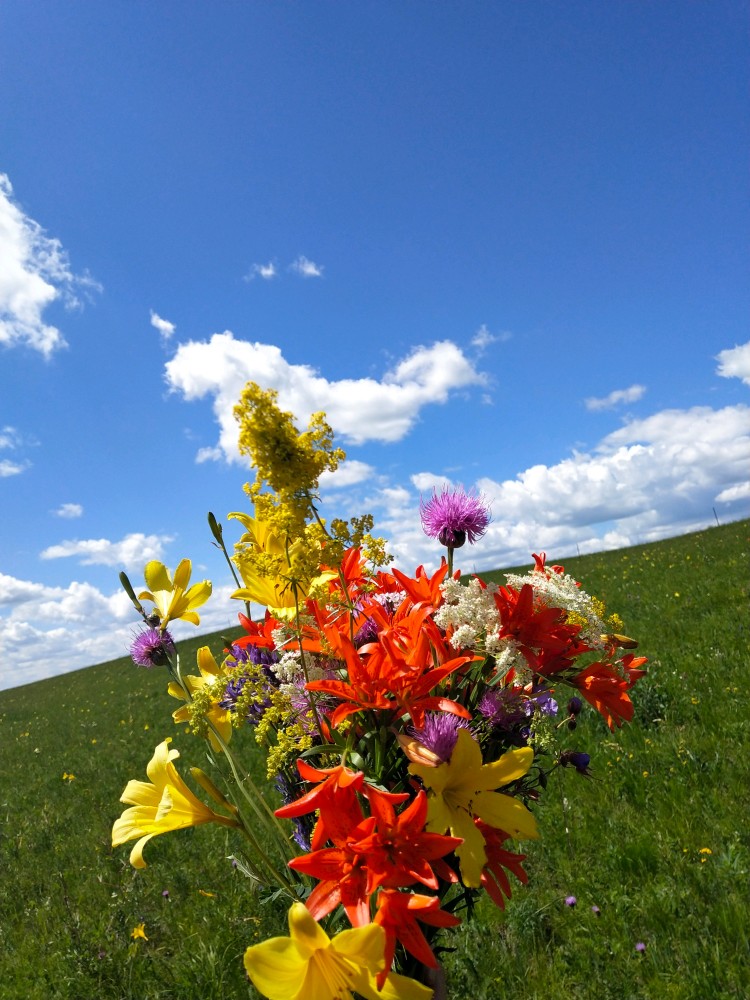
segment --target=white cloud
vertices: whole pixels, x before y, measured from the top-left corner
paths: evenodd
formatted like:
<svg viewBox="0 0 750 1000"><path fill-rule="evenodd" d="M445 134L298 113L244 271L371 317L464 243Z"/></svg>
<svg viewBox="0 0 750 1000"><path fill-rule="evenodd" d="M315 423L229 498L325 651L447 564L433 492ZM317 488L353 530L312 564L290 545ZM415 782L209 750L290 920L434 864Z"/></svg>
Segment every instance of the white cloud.
<svg viewBox="0 0 750 1000"><path fill-rule="evenodd" d="M37 222L25 214L13 198L13 188L7 175L0 174L0 298L0 344L10 347L25 345L48 357L56 350L67 345L61 330L43 320L44 311L59 298L68 308L80 305L77 290L99 290L100 286L87 275L77 276L71 271L68 256L59 240L48 236Z"/></svg>
<svg viewBox="0 0 750 1000"><path fill-rule="evenodd" d="M0 460L0 478L4 478L20 474L26 470L30 465L29 461L21 462L14 462L8 459Z"/></svg>
<svg viewBox="0 0 750 1000"><path fill-rule="evenodd" d="M493 519L484 538L475 547L467 546L457 554L457 564L465 571L529 564L531 553L545 550L553 557L625 547L708 527L714 523L713 504L721 503L722 520L748 516L750 453L750 407L740 405L716 410L706 407L666 411L627 424L605 438L587 454L577 453L551 466L532 465L514 478L498 482L485 476L473 484L489 503ZM386 535L391 550L408 570L421 563L434 567L439 561L441 550L422 533L419 516L419 495L450 482L444 475L423 471L410 476L411 490L393 487L380 490L367 499L367 508L376 511L376 532Z"/></svg>
<svg viewBox="0 0 750 1000"><path fill-rule="evenodd" d="M162 561L164 546L173 539L168 536L146 535L134 532L115 542L105 539L67 540L59 544L48 547L39 555L43 559L48 560L73 557L78 558L82 565L94 565L119 566L128 569L136 567L141 568L147 561L155 559Z"/></svg>
<svg viewBox="0 0 750 1000"><path fill-rule="evenodd" d="M21 439L17 430L11 426L4 426L0 431L0 449L13 449L17 447L21 444Z"/></svg>
<svg viewBox="0 0 750 1000"><path fill-rule="evenodd" d="M450 487L454 484L447 477L427 472L422 472L411 475L410 479L415 488L422 493L428 493L435 489L440 490L444 486Z"/></svg>
<svg viewBox="0 0 750 1000"><path fill-rule="evenodd" d="M278 273L275 263L270 261L266 264L253 264L244 280L251 281L257 277L267 281L276 278Z"/></svg>
<svg viewBox="0 0 750 1000"><path fill-rule="evenodd" d="M54 511L55 516L65 519L73 519L81 517L83 513L83 505L76 503L64 503Z"/></svg>
<svg viewBox="0 0 750 1000"><path fill-rule="evenodd" d="M635 402L641 399L646 391L645 387L639 384L635 384L625 389L615 390L609 393L606 397L600 398L589 397L585 401L586 410L594 411L605 410L612 409L620 405Z"/></svg>
<svg viewBox="0 0 750 1000"><path fill-rule="evenodd" d="M737 501L750 501L750 481L737 484L723 490L715 496L715 500L720 503L734 503Z"/></svg>
<svg viewBox="0 0 750 1000"><path fill-rule="evenodd" d="M150 323L160 333L162 340L166 341L173 335L176 329L176 325L172 322L161 317L154 310L150 310Z"/></svg>
<svg viewBox="0 0 750 1000"><path fill-rule="evenodd" d="M289 267L290 270L305 278L317 277L321 277L323 273L323 266L315 263L303 255L300 255Z"/></svg>
<svg viewBox="0 0 750 1000"><path fill-rule="evenodd" d="M181 392L187 401L213 395L215 416L220 427L219 445L227 461L238 461L237 425L232 413L244 384L251 379L265 388L277 388L281 408L293 412L300 423L306 425L311 413L323 410L336 435L354 444L375 440L389 442L400 440L411 430L425 405L444 404L455 390L483 384L484 378L456 345L449 341L436 343L429 347L417 347L379 380L368 378L329 381L310 366L289 364L277 346L238 340L228 331L221 334L214 334L208 342L191 342L181 345L165 369L167 381L172 390ZM203 461L215 454L202 449Z"/></svg>
<svg viewBox="0 0 750 1000"><path fill-rule="evenodd" d="M719 363L717 374L724 377L739 377L745 384L750 385L750 340L745 344L721 351L715 358Z"/></svg>
<svg viewBox="0 0 750 1000"><path fill-rule="evenodd" d="M140 620L124 590L119 588L110 594L103 593L89 583L74 581L64 587L49 586L32 581L19 579L0 573L0 689L9 688L127 655L131 641L141 624ZM230 628L237 623L237 612L244 609L240 602L230 600L232 585L215 588L211 601L200 609L201 624L197 632L201 634ZM170 632L178 639L197 634L194 626L179 622L170 624Z"/></svg>
<svg viewBox="0 0 750 1000"><path fill-rule="evenodd" d="M503 331L499 334L495 334L490 331L486 324L482 323L471 340L471 344L481 355L491 344L499 342L505 342L511 339L512 335L510 331Z"/></svg>
<svg viewBox="0 0 750 1000"><path fill-rule="evenodd" d="M328 491L346 488L366 481L374 476L375 471L372 466L359 460L347 459L333 472L324 471L320 478L320 489Z"/></svg>

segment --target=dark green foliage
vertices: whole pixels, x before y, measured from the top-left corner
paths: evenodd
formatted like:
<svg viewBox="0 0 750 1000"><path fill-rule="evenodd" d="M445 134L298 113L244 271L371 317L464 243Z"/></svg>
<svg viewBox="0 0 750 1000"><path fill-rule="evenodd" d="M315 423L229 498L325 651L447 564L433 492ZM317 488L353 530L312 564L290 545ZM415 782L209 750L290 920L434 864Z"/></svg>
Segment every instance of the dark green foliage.
<svg viewBox="0 0 750 1000"><path fill-rule="evenodd" d="M547 1000L558 997L592 1000L740 1000L750 995L750 822L750 711L749 642L750 522L745 521L659 543L564 561L566 569L622 616L624 631L638 638L651 672L634 690L635 721L612 735L597 715L585 708L567 744L591 754L591 780L569 769L555 773L537 812L543 839L526 848L530 885L517 884L504 913L483 898L473 922L444 937L451 1000ZM145 779L145 767L158 741L173 734L183 776L192 764L208 768L201 743L170 720L178 703L167 696L164 672L142 670L123 659L0 694L0 1000L201 1000L253 997L240 962L245 946L285 930L285 912L263 902L226 858L240 847L230 831L208 827L160 836L146 846L147 869L137 873L128 865L129 845L112 851L109 833L128 779ZM180 644L184 671L192 673L196 647L207 643L219 654L222 641L215 635ZM236 744L259 778L264 766L249 732ZM131 931L142 922L149 941L131 939Z"/></svg>

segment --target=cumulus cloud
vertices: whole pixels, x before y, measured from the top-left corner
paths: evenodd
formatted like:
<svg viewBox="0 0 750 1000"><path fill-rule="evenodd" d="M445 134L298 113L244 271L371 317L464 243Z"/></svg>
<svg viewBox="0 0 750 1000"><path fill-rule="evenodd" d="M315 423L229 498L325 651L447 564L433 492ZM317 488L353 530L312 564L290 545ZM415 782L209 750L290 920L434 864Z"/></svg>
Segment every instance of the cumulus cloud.
<svg viewBox="0 0 750 1000"><path fill-rule="evenodd" d="M79 293L101 288L89 276L73 274L67 254L58 239L49 237L37 222L24 213L13 197L13 188L7 175L0 174L0 299L0 344L10 347L25 345L47 357L67 344L60 329L44 321L43 313L57 299L69 308L81 305Z"/></svg>
<svg viewBox="0 0 750 1000"><path fill-rule="evenodd" d="M65 519L73 519L81 517L83 514L83 505L76 503L63 503L53 512L55 516Z"/></svg>
<svg viewBox="0 0 750 1000"><path fill-rule="evenodd" d="M7 459L2 459L0 462L0 478L4 478L20 474L26 470L30 465L29 461L17 462Z"/></svg>
<svg viewBox="0 0 750 1000"><path fill-rule="evenodd" d="M345 488L365 482L374 476L376 470L367 463L358 460L346 459L334 472L324 471L320 478L320 490L328 491Z"/></svg>
<svg viewBox="0 0 750 1000"><path fill-rule="evenodd" d="M736 377L741 379L746 385L750 385L750 340L745 344L721 351L715 358L719 363L717 374L724 377Z"/></svg>
<svg viewBox="0 0 750 1000"><path fill-rule="evenodd" d="M161 317L154 310L150 310L150 323L160 334L163 341L168 340L174 333L176 329L176 325L172 322Z"/></svg>
<svg viewBox="0 0 750 1000"><path fill-rule="evenodd" d="M586 409L593 411L609 410L621 405L635 402L641 399L646 391L645 387L639 384L635 384L625 389L614 390L605 397L599 398L590 397L585 400Z"/></svg>
<svg viewBox="0 0 750 1000"><path fill-rule="evenodd" d="M227 461L238 461L236 422L233 415L234 406L246 382L251 379L265 388L277 388L281 407L294 413L300 423L306 425L311 413L323 410L336 435L354 445L370 441L392 442L400 440L411 430L425 406L445 403L455 391L484 383L484 377L456 345L448 341L417 347L378 380L372 378L328 380L310 366L290 364L276 346L237 339L229 331L213 335L208 342L191 342L181 345L164 369L170 389L181 393L188 400L214 396L214 413L220 428L219 447ZM202 460L215 457L215 451L202 449Z"/></svg>
<svg viewBox="0 0 750 1000"><path fill-rule="evenodd" d="M305 278L321 277L323 274L323 266L315 263L303 255L301 255L288 267L291 271Z"/></svg>
<svg viewBox="0 0 750 1000"><path fill-rule="evenodd" d="M165 545L174 539L168 536L146 535L139 533L132 533L117 541L102 539L67 540L43 550L39 557L45 560L76 557L82 565L94 565L117 566L129 569L142 567L145 562L155 559L162 560Z"/></svg>
<svg viewBox="0 0 750 1000"><path fill-rule="evenodd" d="M50 586L0 573L0 689L6 689L127 655L131 641L140 624L127 594L120 588L107 595L89 583L74 581L66 586ZM236 626L237 603L230 600L232 586L215 588L212 602L200 609L201 621L199 635ZM177 640L196 634L195 627L181 622L170 624L170 630ZM97 627L91 628L91 621L96 621Z"/></svg>
<svg viewBox="0 0 750 1000"><path fill-rule="evenodd" d="M707 407L662 411L642 420L633 420L603 439L589 453L576 453L550 466L533 465L509 479L498 481L484 476L472 484L489 503L493 519L483 540L475 547L466 546L459 554L459 566L467 571L529 564L531 552L545 550L553 557L625 547L704 528L714 523L713 507L718 505L723 521L748 516L750 453L750 406L738 405L715 410ZM376 512L376 530L387 535L390 550L408 566L437 566L441 552L422 533L419 518L419 495L452 483L443 475L423 471L410 476L410 488L384 488L368 497L368 506Z"/></svg>
<svg viewBox="0 0 750 1000"><path fill-rule="evenodd" d="M272 260L265 264L260 264L256 263L251 266L248 273L244 280L251 281L257 277L267 281L274 279L278 274L276 266Z"/></svg>

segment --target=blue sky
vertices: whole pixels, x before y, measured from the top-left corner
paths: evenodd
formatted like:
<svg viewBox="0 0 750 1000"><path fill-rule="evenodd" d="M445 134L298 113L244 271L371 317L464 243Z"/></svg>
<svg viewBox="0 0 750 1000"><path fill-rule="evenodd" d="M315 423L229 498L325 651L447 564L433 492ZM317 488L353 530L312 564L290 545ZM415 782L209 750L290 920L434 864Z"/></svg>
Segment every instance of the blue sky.
<svg viewBox="0 0 750 1000"><path fill-rule="evenodd" d="M216 593L201 622L210 631L234 621L229 579L210 542L205 515L244 509L243 485L251 473L237 457L231 407L247 378L276 388L303 423L311 411L325 408L350 461L323 492L327 514L372 512L401 568L435 564L440 555L420 531L418 500L446 482L479 489L491 503L493 520L485 540L463 553L463 569L518 565L543 548L552 558L654 540L750 515L750 342L748 330L748 2L642 2L352 3L53 3L4 0L0 19L0 687L10 687L124 654L136 623L116 577L125 567L138 587L144 561L193 559L195 577L213 579Z"/></svg>

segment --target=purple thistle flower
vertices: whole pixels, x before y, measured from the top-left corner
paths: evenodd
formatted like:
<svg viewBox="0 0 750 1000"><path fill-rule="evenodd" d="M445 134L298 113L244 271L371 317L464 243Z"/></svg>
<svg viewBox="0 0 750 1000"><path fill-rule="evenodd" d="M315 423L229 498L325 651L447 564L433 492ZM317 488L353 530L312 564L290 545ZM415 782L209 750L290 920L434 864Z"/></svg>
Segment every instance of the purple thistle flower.
<svg viewBox="0 0 750 1000"><path fill-rule="evenodd" d="M427 713L424 719L424 724L422 728L409 727L406 733L416 739L444 762L449 762L458 739L458 730L462 728L468 730L473 735L468 721L451 713Z"/></svg>
<svg viewBox="0 0 750 1000"><path fill-rule="evenodd" d="M595 904L591 906L591 910L594 915L598 917L600 916L601 912L600 907L599 909L598 905Z"/></svg>
<svg viewBox="0 0 750 1000"><path fill-rule="evenodd" d="M565 905L572 908L576 906L577 902L577 898L572 895L565 897Z"/></svg>
<svg viewBox="0 0 750 1000"><path fill-rule="evenodd" d="M509 731L527 720L533 712L533 707L522 693L509 688L489 688L482 696L477 707L479 712L488 719L491 725Z"/></svg>
<svg viewBox="0 0 750 1000"><path fill-rule="evenodd" d="M483 498L467 492L460 486L450 490L445 486L440 494L435 489L429 501L420 500L420 513L423 529L428 536L437 539L443 545L451 549L462 547L467 539L471 545L484 534L490 521L489 509Z"/></svg>
<svg viewBox="0 0 750 1000"><path fill-rule="evenodd" d="M131 644L130 649L131 658L137 665L148 668L166 665L170 656L175 652L175 646L172 636L166 629L162 632L154 628L148 628L138 633Z"/></svg>
<svg viewBox="0 0 750 1000"><path fill-rule="evenodd" d="M636 952L641 953L645 953L646 949L646 943L640 941L635 944L635 948Z"/></svg>

